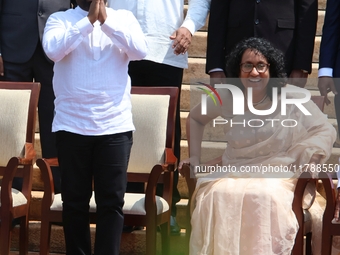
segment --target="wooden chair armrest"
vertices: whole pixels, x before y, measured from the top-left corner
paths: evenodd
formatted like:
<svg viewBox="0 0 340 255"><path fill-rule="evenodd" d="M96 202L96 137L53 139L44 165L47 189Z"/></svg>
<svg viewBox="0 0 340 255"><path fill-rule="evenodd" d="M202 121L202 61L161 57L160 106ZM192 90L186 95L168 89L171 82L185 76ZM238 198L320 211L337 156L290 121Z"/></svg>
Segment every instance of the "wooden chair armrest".
<svg viewBox="0 0 340 255"><path fill-rule="evenodd" d="M4 207L8 207L8 208L12 207L12 185L13 179L16 173L17 168L19 164L20 160L18 157L12 157L9 161L3 173L3 177L1 185L1 206Z"/></svg>
<svg viewBox="0 0 340 255"><path fill-rule="evenodd" d="M332 220L334 216L336 201L336 196L332 178L330 174L329 173L321 172L319 174L319 178L322 182L326 196L326 205L323 217L323 220L328 222L332 221Z"/></svg>
<svg viewBox="0 0 340 255"><path fill-rule="evenodd" d="M165 168L164 170L172 171L176 171L175 170L177 166L177 159L173 152L174 151L170 148L165 148L165 158L164 163L165 161L164 168Z"/></svg>
<svg viewBox="0 0 340 255"><path fill-rule="evenodd" d="M316 179L313 179L310 173L308 172L303 172L298 179L296 185L294 192L294 196L292 205L292 209L294 212L297 219L299 225L299 229L296 236L295 240L295 244L293 249L292 254L301 254L303 253L303 249L304 227L304 223L303 202L303 197L304 191L307 185L310 181L316 181Z"/></svg>
<svg viewBox="0 0 340 255"><path fill-rule="evenodd" d="M158 164L152 168L146 188L145 195L145 206L146 212L147 214L149 210L156 210L156 189L158 181L161 175L164 171L162 165ZM174 175L172 171L168 171L169 172L166 173ZM156 211L152 212L150 213L156 213ZM165 186L164 189L165 191Z"/></svg>
<svg viewBox="0 0 340 255"><path fill-rule="evenodd" d="M54 198L54 185L52 171L51 172L49 161L54 166L58 166L57 162L58 162L56 158L49 159L39 158L36 162L40 170L44 185L44 193L42 201L42 206L46 206L48 208L52 205Z"/></svg>
<svg viewBox="0 0 340 255"><path fill-rule="evenodd" d="M36 153L32 143L25 143L25 155L23 157L19 157L19 164L22 165L33 165L34 159L36 155Z"/></svg>
<svg viewBox="0 0 340 255"><path fill-rule="evenodd" d="M298 179L296 185L294 192L293 206L293 210L296 214L300 214L302 215L302 219L300 220L303 220L303 210L302 206L303 200L303 195L306 187L309 182L316 182L317 180L312 178L312 175L308 172L303 172Z"/></svg>
<svg viewBox="0 0 340 255"><path fill-rule="evenodd" d="M48 163L51 168L51 166L58 167L59 165L58 158L56 157L52 158L45 158L44 161Z"/></svg>

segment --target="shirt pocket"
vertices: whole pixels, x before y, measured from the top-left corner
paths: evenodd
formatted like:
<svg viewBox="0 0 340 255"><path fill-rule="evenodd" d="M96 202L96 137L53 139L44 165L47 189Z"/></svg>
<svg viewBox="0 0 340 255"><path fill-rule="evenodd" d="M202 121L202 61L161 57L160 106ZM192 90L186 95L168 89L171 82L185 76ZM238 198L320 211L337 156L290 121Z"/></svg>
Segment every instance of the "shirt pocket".
<svg viewBox="0 0 340 255"><path fill-rule="evenodd" d="M295 22L294 20L284 19L279 19L278 18L277 23L278 28L287 29L295 29Z"/></svg>

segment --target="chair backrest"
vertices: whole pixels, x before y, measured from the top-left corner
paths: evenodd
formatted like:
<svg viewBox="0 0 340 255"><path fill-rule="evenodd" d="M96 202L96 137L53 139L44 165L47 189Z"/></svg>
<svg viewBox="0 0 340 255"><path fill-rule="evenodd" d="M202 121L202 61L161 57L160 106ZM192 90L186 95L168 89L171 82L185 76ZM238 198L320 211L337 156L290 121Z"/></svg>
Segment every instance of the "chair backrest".
<svg viewBox="0 0 340 255"><path fill-rule="evenodd" d="M135 173L149 173L155 164L163 164L164 162L165 149L167 148L173 150L175 123L175 117L178 94L178 88L174 87L133 87L131 95L133 120L136 130L133 136L133 144L129 163L128 172Z"/></svg>
<svg viewBox="0 0 340 255"><path fill-rule="evenodd" d="M9 254L11 241L12 224L14 218L20 220L20 227L19 254L27 254L28 248L28 222L31 194L34 157L35 156L34 147L34 141L36 118L37 108L40 89L40 84L32 82L0 82L0 174L2 178L0 181L0 219L1 223L0 234L0 254ZM12 188L12 185L14 176L22 178L22 184L19 191Z"/></svg>
<svg viewBox="0 0 340 255"><path fill-rule="evenodd" d="M300 176L295 187L294 193L294 197L292 205L292 209L294 212L299 225L299 229L296 235L295 240L295 244L292 251L292 255L299 254L303 253L303 246L304 235L306 235L306 251L311 248L311 241L310 237L311 233L311 229L305 228L305 220L304 211L303 206L303 202L304 192L308 184L315 182L310 173L308 172L303 172ZM322 112L324 109L324 104L325 100L324 96L312 96L311 99L319 108Z"/></svg>
<svg viewBox="0 0 340 255"><path fill-rule="evenodd" d="M24 158L26 153L25 148L28 148L27 144L31 145L33 149L35 131L36 117L36 113L40 88L40 84L32 82L0 82L0 166L6 166L11 157L20 157Z"/></svg>

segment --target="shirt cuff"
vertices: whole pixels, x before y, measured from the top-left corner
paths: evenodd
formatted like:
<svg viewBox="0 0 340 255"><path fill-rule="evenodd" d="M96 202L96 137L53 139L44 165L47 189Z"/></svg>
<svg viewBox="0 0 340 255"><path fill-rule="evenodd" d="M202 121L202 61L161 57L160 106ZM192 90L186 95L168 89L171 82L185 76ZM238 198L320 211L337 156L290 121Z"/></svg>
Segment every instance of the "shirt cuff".
<svg viewBox="0 0 340 255"><path fill-rule="evenodd" d="M188 19L189 20L184 20L184 21L181 27L184 27L188 29L193 36L194 34L197 30L195 25L193 21Z"/></svg>
<svg viewBox="0 0 340 255"><path fill-rule="evenodd" d="M210 70L209 69L208 73L217 72L218 72L222 71L223 73L223 69L219 68L214 68Z"/></svg>
<svg viewBox="0 0 340 255"><path fill-rule="evenodd" d="M333 76L333 68L323 67L325 68L320 68L318 72L318 77L326 76L331 77Z"/></svg>
<svg viewBox="0 0 340 255"><path fill-rule="evenodd" d="M120 29L117 22L113 16L109 15L108 15L105 21L101 26L102 31L108 35L109 34L111 34Z"/></svg>
<svg viewBox="0 0 340 255"><path fill-rule="evenodd" d="M89 34L93 31L93 26L89 20L87 16L85 17L76 23L76 25L78 28L80 32L83 36L87 36Z"/></svg>

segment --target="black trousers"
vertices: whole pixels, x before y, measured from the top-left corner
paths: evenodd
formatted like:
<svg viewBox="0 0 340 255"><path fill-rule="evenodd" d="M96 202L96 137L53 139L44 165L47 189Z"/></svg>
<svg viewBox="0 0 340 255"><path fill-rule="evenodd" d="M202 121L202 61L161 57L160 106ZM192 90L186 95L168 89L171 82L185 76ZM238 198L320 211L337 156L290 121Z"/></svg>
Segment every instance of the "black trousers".
<svg viewBox="0 0 340 255"><path fill-rule="evenodd" d="M129 74L131 78L132 86L157 86L164 87L171 86L178 87L180 93L181 89L183 73L183 69L175 67L146 60L140 61L131 61L129 65ZM178 163L180 160L180 147L181 135L180 112L180 94L179 95L177 105L175 128L174 153L178 160ZM178 180L178 171L175 171L174 176L173 194L172 213L171 211L172 216L176 216L177 211L176 208L176 203L180 200L180 196L179 192L177 188ZM127 192L143 192L144 184L136 183L128 183ZM158 186L157 194L162 195L162 187Z"/></svg>
<svg viewBox="0 0 340 255"><path fill-rule="evenodd" d="M97 208L96 219L95 254L100 255L108 254L113 255L118 255L120 246L121 236L124 220L123 212L124 196L126 188L127 177L126 173L132 144L132 131L128 132L110 135L96 136L85 136L63 131L57 132L57 143L59 163L62 175L63 222L66 245L66 255L91 255L91 245L89 219L89 203L92 193L92 179L94 183L95 199Z"/></svg>
<svg viewBox="0 0 340 255"><path fill-rule="evenodd" d="M39 43L31 59L25 63L13 63L4 61L4 76L3 80L11 81L30 82L34 81L42 83L39 97L38 108L39 128L42 153L42 157L46 158L57 157L57 152L55 142L55 135L52 131L52 124L54 113L54 100L55 98L52 85L53 71L53 63L47 59L43 51L41 44ZM55 189L55 193L60 193L60 172L57 167L52 169ZM13 183L13 187L21 190L22 179L16 178Z"/></svg>

